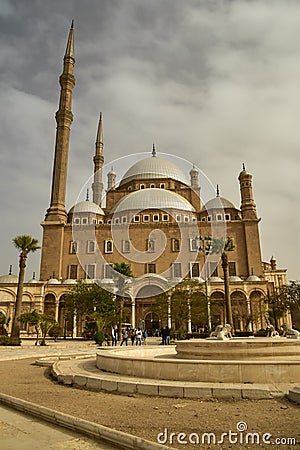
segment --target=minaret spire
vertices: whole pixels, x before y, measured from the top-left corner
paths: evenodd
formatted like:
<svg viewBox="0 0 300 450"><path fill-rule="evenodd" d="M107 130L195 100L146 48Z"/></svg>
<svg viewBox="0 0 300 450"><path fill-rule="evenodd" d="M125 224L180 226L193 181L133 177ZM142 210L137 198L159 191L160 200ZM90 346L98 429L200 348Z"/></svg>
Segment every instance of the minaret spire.
<svg viewBox="0 0 300 450"><path fill-rule="evenodd" d="M245 164L242 165L243 169L240 173L238 179L240 184L241 200L241 210L243 219L253 219L257 220L257 216L256 207L254 200L253 192L252 187L252 175L245 170Z"/></svg>
<svg viewBox="0 0 300 450"><path fill-rule="evenodd" d="M102 114L100 111L100 115L99 119L97 132L95 146L95 155L93 159L94 165L94 181L92 185L93 197L93 202L100 206L101 206L102 198L103 187L102 178L102 170L104 161L103 152L103 127Z"/></svg>
<svg viewBox="0 0 300 450"><path fill-rule="evenodd" d="M75 85L74 68L75 61L74 54L74 23L72 21L63 62L63 72L59 80L61 88L60 93L59 108L55 115L57 124L54 161L50 207L47 211L46 217L46 221L51 221L66 222L67 215L65 207L66 187L68 159L70 128L73 119L73 115L71 110L72 104L72 91Z"/></svg>

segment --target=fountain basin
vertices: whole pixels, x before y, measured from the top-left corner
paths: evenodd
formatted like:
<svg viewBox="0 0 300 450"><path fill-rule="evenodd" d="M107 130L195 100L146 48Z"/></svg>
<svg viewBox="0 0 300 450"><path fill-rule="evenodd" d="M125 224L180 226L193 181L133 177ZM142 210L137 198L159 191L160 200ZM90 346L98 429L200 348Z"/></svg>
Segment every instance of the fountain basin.
<svg viewBox="0 0 300 450"><path fill-rule="evenodd" d="M190 381L196 382L249 383L300 383L300 340L292 340L284 338L273 339L263 338L249 338L245 339L233 339L228 341L204 340L179 341L175 351L175 347L134 347L126 349L118 347L113 349L98 350L96 358L96 364L98 368L105 371L129 376L159 380ZM284 349L292 354L288 356L284 353ZM210 349L215 359L211 359ZM288 345L279 345L285 341ZM229 360L231 354L235 355Z"/></svg>
<svg viewBox="0 0 300 450"><path fill-rule="evenodd" d="M204 339L195 339L188 341L178 341L176 346L177 358L183 359L218 360L232 360L247 361L268 360L272 361L281 360L300 360L300 340L283 338L235 338L228 340Z"/></svg>

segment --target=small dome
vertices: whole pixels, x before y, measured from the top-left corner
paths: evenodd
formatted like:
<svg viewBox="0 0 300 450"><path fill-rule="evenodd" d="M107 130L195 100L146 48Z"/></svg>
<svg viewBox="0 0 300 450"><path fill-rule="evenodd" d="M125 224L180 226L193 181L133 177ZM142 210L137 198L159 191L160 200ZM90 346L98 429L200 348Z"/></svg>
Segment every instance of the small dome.
<svg viewBox="0 0 300 450"><path fill-rule="evenodd" d="M104 211L98 205L93 202L89 201L82 201L73 206L69 211L69 214L86 213L90 213L100 215L104 215Z"/></svg>
<svg viewBox="0 0 300 450"><path fill-rule="evenodd" d="M4 275L0 276L0 283L2 284L7 283L5 284L14 283L18 283L18 276L10 274L6 274L8 275Z"/></svg>
<svg viewBox="0 0 300 450"><path fill-rule="evenodd" d="M32 278L27 282L31 284L38 283L38 280L34 279L36 278Z"/></svg>
<svg viewBox="0 0 300 450"><path fill-rule="evenodd" d="M204 206L203 209L209 210L214 209L224 209L226 208L237 209L235 205L230 201L227 199L223 197L215 197L207 202Z"/></svg>
<svg viewBox="0 0 300 450"><path fill-rule="evenodd" d="M230 276L229 278L229 282L241 282L243 281L240 277L236 276Z"/></svg>
<svg viewBox="0 0 300 450"><path fill-rule="evenodd" d="M152 156L153 157L146 158L134 164L125 174L120 182L120 186L121 186L130 181L136 179L142 180L151 179L159 179L170 178L181 182L188 185L189 183L185 175L181 169L177 165L170 161L160 157Z"/></svg>
<svg viewBox="0 0 300 450"><path fill-rule="evenodd" d="M178 194L164 189L154 188L149 188L147 189L142 189L131 193L122 198L114 207L111 212L120 212L134 210L140 211L149 209L164 210L173 209L191 212L195 212L194 207L184 198Z"/></svg>
<svg viewBox="0 0 300 450"><path fill-rule="evenodd" d="M222 278L214 276L213 276L209 278L209 281L213 283L214 282L223 282Z"/></svg>
<svg viewBox="0 0 300 450"><path fill-rule="evenodd" d="M245 280L249 282L254 282L261 281L259 277L255 275L251 275Z"/></svg>
<svg viewBox="0 0 300 450"><path fill-rule="evenodd" d="M63 282L63 284L75 284L78 282L74 279L65 279Z"/></svg>
<svg viewBox="0 0 300 450"><path fill-rule="evenodd" d="M60 281L54 278L50 278L48 281L48 284L60 284Z"/></svg>

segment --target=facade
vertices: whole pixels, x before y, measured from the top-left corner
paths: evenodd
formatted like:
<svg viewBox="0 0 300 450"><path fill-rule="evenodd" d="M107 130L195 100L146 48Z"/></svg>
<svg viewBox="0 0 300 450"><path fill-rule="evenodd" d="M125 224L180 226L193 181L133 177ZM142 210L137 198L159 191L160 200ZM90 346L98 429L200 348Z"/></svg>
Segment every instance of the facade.
<svg viewBox="0 0 300 450"><path fill-rule="evenodd" d="M268 264L262 261L260 244L259 221L254 200L251 174L243 167L238 177L242 205L238 209L232 202L220 196L218 188L214 198L203 204L201 200L201 181L198 169L192 166L188 175L173 162L160 156L154 147L148 156L129 167L119 184L116 184L116 175L112 169L108 174L106 187L102 178L102 170L104 161L103 122L100 114L93 159L94 171L91 200L87 199L66 210L66 187L70 129L73 118L72 109L72 91L75 84L74 71L74 31L72 26L69 34L60 83L60 93L59 108L56 114L57 129L50 205L42 222L43 232L40 280L31 279L24 287L24 311L36 309L52 315L64 326L64 297L70 287L80 280L91 282L95 280L112 292L116 292L115 277L111 266L115 263L128 262L131 266L133 277L127 280L127 300L125 305L131 325L148 328L164 326L149 310L157 294L167 291L170 295L170 308L172 308L172 290L181 279L192 278L205 286L210 302L218 305L218 312L214 322L224 322L225 315L223 274L219 255L208 253L212 238L231 237L234 244L234 250L228 253L230 282L229 287L233 310L237 307L256 317L249 326L256 330L265 326L265 298L282 284L286 284L286 270L278 270L274 258ZM14 307L17 279L13 274L0 277L0 311L10 316ZM246 319L237 313L235 327L243 331L246 327Z"/></svg>

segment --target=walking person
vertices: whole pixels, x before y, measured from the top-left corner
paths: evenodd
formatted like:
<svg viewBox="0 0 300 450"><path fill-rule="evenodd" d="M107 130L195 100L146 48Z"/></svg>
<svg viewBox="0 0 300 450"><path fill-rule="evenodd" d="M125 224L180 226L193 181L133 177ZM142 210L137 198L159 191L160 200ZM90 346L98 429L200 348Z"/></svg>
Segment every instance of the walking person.
<svg viewBox="0 0 300 450"><path fill-rule="evenodd" d="M141 347L142 343L142 332L140 328L138 328L136 332L136 345L140 345Z"/></svg>
<svg viewBox="0 0 300 450"><path fill-rule="evenodd" d="M131 329L130 333L130 337L132 344L133 347L135 340L135 329Z"/></svg>
<svg viewBox="0 0 300 450"><path fill-rule="evenodd" d="M168 326L165 327L165 331L166 339L165 337L166 343L166 345L170 345L170 330Z"/></svg>
<svg viewBox="0 0 300 450"><path fill-rule="evenodd" d="M120 346L122 346L125 341L126 347L128 344L128 333L127 329L126 329L122 331L122 340Z"/></svg>
<svg viewBox="0 0 300 450"><path fill-rule="evenodd" d="M146 340L148 336L146 329L142 331L144 332L142 334L143 338L143 342L145 346L146 344Z"/></svg>
<svg viewBox="0 0 300 450"><path fill-rule="evenodd" d="M112 329L112 346L116 346L117 344L118 339L118 335L117 326L114 326Z"/></svg>

